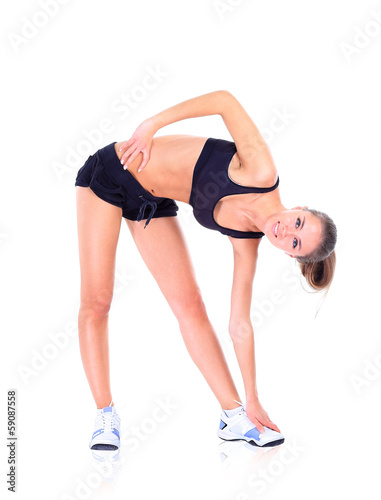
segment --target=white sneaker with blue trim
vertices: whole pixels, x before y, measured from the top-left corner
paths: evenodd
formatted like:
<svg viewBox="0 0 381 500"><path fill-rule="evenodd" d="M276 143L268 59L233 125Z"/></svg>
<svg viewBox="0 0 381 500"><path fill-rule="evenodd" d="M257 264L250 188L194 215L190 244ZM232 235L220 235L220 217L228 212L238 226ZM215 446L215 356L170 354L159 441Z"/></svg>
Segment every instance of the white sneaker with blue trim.
<svg viewBox="0 0 381 500"><path fill-rule="evenodd" d="M265 426L265 433L260 433L253 423L249 419L246 414L244 407L242 406L241 411L229 418L226 413L222 410L220 420L219 431L218 429L217 434L221 439L228 440L244 440L257 446L264 447L274 446L282 444L284 441L284 435Z"/></svg>
<svg viewBox="0 0 381 500"><path fill-rule="evenodd" d="M95 429L89 444L90 449L97 450L117 450L120 446L120 418L117 413L114 406L109 406L101 409L97 409L97 415L95 421Z"/></svg>

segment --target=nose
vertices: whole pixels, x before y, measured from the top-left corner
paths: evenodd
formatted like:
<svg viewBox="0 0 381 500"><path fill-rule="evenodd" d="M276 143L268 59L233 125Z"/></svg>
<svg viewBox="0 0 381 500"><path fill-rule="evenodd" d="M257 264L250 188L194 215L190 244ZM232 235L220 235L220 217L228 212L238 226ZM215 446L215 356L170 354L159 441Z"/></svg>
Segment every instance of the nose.
<svg viewBox="0 0 381 500"><path fill-rule="evenodd" d="M281 233L283 238L289 235L293 235L293 232L289 230L287 225L283 225L281 229Z"/></svg>

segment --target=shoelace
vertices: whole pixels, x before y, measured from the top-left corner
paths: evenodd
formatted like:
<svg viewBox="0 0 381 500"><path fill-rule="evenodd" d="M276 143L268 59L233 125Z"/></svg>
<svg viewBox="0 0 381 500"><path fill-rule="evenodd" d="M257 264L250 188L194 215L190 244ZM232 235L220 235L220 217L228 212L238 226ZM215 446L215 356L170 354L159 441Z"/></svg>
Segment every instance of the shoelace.
<svg viewBox="0 0 381 500"><path fill-rule="evenodd" d="M112 411L110 415L107 412L107 418L105 418L105 413L101 412L99 416L102 420L101 427L102 428L104 432L110 431L111 432L113 428L114 428L120 423L120 419L118 415Z"/></svg>
<svg viewBox="0 0 381 500"><path fill-rule="evenodd" d="M243 405L240 401L234 400L234 402L235 402L240 405L241 405L242 409L241 410L238 414L239 415L243 415L241 414L245 413L245 409L244 404Z"/></svg>

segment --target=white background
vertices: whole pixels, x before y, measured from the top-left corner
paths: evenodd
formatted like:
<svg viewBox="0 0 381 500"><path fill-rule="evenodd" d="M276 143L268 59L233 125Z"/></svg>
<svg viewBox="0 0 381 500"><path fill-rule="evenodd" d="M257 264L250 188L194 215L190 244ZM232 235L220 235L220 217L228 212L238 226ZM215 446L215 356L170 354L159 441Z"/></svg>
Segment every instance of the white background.
<svg viewBox="0 0 381 500"><path fill-rule="evenodd" d="M252 499L344 497L378 499L379 481L381 350L379 318L380 296L380 106L381 4L369 1L303 1L175 0L127 2L90 0L59 2L20 1L2 5L2 142L0 239L2 356L1 491L6 494L7 449L6 390L16 388L18 401L18 491L21 498L81 498ZM147 430L136 447L122 446L115 476L100 474L88 448L96 409L81 364L76 328L80 287L74 183L77 171L91 153L112 142L128 139L140 121L178 102L219 89L229 90L243 105L267 139L279 172L282 201L288 209L301 204L327 212L338 226L337 271L330 291L315 320L321 296L308 293L292 261L263 238L254 289L253 313L260 401L287 438L283 446L264 451L238 443L224 443L216 436L220 406L187 354L174 316L138 252L124 222L119 240L114 300L110 316L110 347L112 394L122 420L122 435L125 439L133 425ZM179 213L209 316L219 337L241 395L242 383L227 332L232 278L232 249L227 237L198 225L189 206L179 201ZM231 139L219 116L182 121L159 131L158 135L177 133ZM174 408L160 424L150 419L159 401L169 401ZM107 118L111 128L91 144L85 136ZM160 71L156 87L142 93L142 84L150 70ZM271 132L272 118L282 111L290 116L281 130ZM281 290L282 304L268 304L274 290ZM69 161L69 151L79 151L77 160ZM42 15L44 4L50 4L50 15ZM54 348L53 337L61 339L61 347ZM126 95L132 104L119 106ZM371 15L380 12L378 23Z"/></svg>

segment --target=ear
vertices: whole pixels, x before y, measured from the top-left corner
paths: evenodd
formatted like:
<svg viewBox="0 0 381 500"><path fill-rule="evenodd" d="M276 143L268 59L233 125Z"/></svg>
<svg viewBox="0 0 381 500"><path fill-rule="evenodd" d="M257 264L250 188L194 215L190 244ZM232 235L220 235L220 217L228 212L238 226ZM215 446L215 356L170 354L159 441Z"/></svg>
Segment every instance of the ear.
<svg viewBox="0 0 381 500"><path fill-rule="evenodd" d="M291 257L291 258L295 258L296 257L291 254L286 252L285 251L286 255L287 255Z"/></svg>

